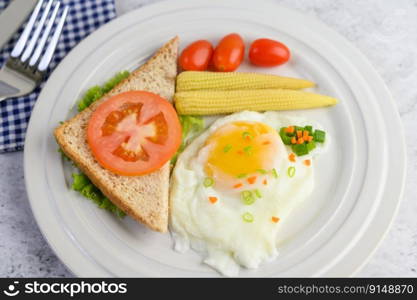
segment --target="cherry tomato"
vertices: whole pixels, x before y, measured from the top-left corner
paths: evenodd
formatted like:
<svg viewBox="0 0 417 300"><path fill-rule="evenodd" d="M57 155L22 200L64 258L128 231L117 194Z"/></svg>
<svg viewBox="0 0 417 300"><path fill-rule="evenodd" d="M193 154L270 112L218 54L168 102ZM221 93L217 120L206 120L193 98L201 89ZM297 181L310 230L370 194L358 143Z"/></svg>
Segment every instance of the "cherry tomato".
<svg viewBox="0 0 417 300"><path fill-rule="evenodd" d="M116 95L99 105L90 118L87 129L87 141L93 155L101 166L119 175L131 176L142 175L152 172L160 168L175 154L181 143L181 126L176 111L168 101L153 93L142 91L131 91Z"/></svg>
<svg viewBox="0 0 417 300"><path fill-rule="evenodd" d="M263 38L255 40L251 45L249 52L249 58L252 64L259 66L266 67L270 67L280 65L286 62L290 59L290 52L286 45L274 40Z"/></svg>
<svg viewBox="0 0 417 300"><path fill-rule="evenodd" d="M215 70L224 72L228 72L233 71L237 69L241 63L244 57L245 47L242 37L236 33L231 34L227 35L221 40L217 46L214 51L213 58L213 63Z"/></svg>
<svg viewBox="0 0 417 300"><path fill-rule="evenodd" d="M209 41L205 40L199 40L192 43L185 48L182 52L180 56L179 61L180 66L183 70L194 71L202 71L207 70L209 64L212 57L213 51L213 47Z"/></svg>

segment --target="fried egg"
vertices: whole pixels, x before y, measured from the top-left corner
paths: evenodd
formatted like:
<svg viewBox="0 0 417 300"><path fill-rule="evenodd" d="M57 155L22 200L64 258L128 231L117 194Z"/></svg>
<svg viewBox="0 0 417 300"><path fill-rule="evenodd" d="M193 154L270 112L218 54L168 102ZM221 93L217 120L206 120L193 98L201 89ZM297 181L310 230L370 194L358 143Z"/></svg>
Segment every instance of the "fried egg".
<svg viewBox="0 0 417 300"><path fill-rule="evenodd" d="M175 243L175 249L183 253L191 247L203 255L205 263L227 276L237 276L241 266L248 268L257 268L261 263L275 259L278 255L277 236L280 228L291 211L312 193L314 185L312 156L293 157L290 148L284 145L278 133L279 128L301 122L278 112L268 112L262 113L245 111L220 118L213 123L204 133L194 139L179 156L173 172L170 196L170 227Z"/></svg>

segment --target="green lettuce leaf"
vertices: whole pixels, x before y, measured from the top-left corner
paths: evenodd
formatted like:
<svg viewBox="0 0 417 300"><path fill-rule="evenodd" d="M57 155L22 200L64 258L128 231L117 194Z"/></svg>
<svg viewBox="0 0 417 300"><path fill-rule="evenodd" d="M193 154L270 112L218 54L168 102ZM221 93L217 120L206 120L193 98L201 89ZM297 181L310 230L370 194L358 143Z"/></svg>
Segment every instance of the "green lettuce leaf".
<svg viewBox="0 0 417 300"><path fill-rule="evenodd" d="M71 161L71 159L65 154L61 148L58 148L57 150L61 155L62 159L67 161Z"/></svg>
<svg viewBox="0 0 417 300"><path fill-rule="evenodd" d="M124 217L126 214L115 205L93 184L85 174L80 172L72 174L73 180L72 189L78 192L86 198L97 204L97 206L114 214L119 217ZM100 98L112 89L124 79L129 76L129 71L124 71L116 74L116 75L101 86L92 86L79 101L78 104L78 111L82 111ZM203 118L199 116L181 115L179 118L182 128L182 143L179 149L171 161L175 165L178 155L182 152L192 139L204 129L204 122ZM60 149L58 150L63 155L63 159L70 160Z"/></svg>
<svg viewBox="0 0 417 300"><path fill-rule="evenodd" d="M97 204L97 206L110 212L121 218L126 214L115 205L93 184L85 174L80 172L78 173L72 173L73 178L72 189L78 192L86 198ZM101 86L94 86L90 88L78 102L78 111L82 111L100 98L112 89L124 79L128 77L130 73L127 70L122 72L116 73L114 77L110 79ZM62 149L58 149L64 160L71 161L65 154Z"/></svg>
<svg viewBox="0 0 417 300"><path fill-rule="evenodd" d="M130 73L127 71L121 71L123 72L116 73L113 78L110 79L101 86L96 85L87 90L87 91L83 97L79 100L78 105L78 111L82 111L83 110L89 106L94 102L101 98L101 97L112 89L124 79L128 77Z"/></svg>
<svg viewBox="0 0 417 300"><path fill-rule="evenodd" d="M194 137L202 131L204 130L204 120L202 117L198 116L184 115L180 115L179 118L182 128L182 142L177 152L173 157L170 162L175 165L176 162L179 154L183 152L185 148Z"/></svg>
<svg viewBox="0 0 417 300"><path fill-rule="evenodd" d="M180 115L179 118L182 128L183 135L183 139L186 139L189 134L192 133L197 133L201 132L204 128L204 121L202 117L198 116L184 115Z"/></svg>
<svg viewBox="0 0 417 300"><path fill-rule="evenodd" d="M81 173L72 173L73 181L71 188L78 192L86 198L92 201L97 204L97 206L110 212L121 218L125 216L125 213L116 206L96 187L89 179L85 174Z"/></svg>

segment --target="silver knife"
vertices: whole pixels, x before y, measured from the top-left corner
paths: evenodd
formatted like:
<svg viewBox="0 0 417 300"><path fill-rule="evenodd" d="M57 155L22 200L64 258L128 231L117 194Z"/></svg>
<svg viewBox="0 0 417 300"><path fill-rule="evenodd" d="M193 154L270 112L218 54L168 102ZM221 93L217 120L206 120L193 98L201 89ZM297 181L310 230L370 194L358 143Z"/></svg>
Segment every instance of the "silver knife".
<svg viewBox="0 0 417 300"><path fill-rule="evenodd" d="M12 0L5 10L0 14L0 49L7 43L12 36L26 19L33 9L38 0Z"/></svg>

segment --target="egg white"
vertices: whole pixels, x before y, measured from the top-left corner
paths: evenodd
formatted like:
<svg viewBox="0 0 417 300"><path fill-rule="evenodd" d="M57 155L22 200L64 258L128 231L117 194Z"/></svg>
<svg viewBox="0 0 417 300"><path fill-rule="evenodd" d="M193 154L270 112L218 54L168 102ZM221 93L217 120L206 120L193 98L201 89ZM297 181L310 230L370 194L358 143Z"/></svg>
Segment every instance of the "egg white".
<svg viewBox="0 0 417 300"><path fill-rule="evenodd" d="M236 121L247 121L264 123L275 129L291 125L307 125L307 121L279 112L267 112L263 113L244 111L217 119L207 130L193 140L179 156L172 175L170 198L170 226L177 251L184 252L191 247L203 255L205 263L227 276L237 276L241 265L247 268L256 268L263 262L275 259L278 254L277 243L277 235L281 226L292 210L311 194L314 187L314 162L308 167L301 162L306 159L312 159L310 154L297 159L295 163L291 162L287 159L286 147L279 152L286 157L273 166L277 170L279 175L277 179L269 177L267 186L263 186L258 182L254 188L259 188L263 196L251 205L244 205L236 194L228 193L221 189L216 188L216 184L211 187L204 187L203 182L206 177L204 166L207 155L204 151L205 141L221 126ZM246 211L254 215L254 222L248 223L243 221L242 216ZM295 177L289 178L287 171L291 166L295 167ZM215 196L220 200L213 205L207 200L209 196ZM276 216L281 219L278 223L271 222L271 216Z"/></svg>

